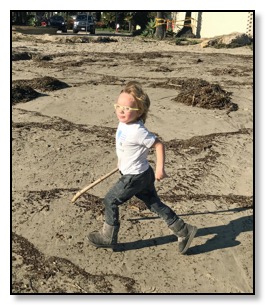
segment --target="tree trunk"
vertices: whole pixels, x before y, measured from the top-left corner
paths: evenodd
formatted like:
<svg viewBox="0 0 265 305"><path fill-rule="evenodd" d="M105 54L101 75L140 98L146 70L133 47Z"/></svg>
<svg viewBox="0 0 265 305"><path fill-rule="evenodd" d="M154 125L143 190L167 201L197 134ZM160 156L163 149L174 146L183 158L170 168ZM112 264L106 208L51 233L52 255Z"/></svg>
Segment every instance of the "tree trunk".
<svg viewBox="0 0 265 305"><path fill-rule="evenodd" d="M180 37L193 38L195 37L192 30L193 30L191 26L192 24L191 16L191 12L186 12L185 17L183 28L176 34L176 37Z"/></svg>
<svg viewBox="0 0 265 305"><path fill-rule="evenodd" d="M184 26L189 27L191 26L191 12L186 12L185 17Z"/></svg>
<svg viewBox="0 0 265 305"><path fill-rule="evenodd" d="M166 30L166 24L161 24L162 22L164 20L160 20L164 18L163 12L157 12L157 20L158 18L157 23L161 25L156 26L155 38L156 36L157 38L163 40L161 39L165 38Z"/></svg>

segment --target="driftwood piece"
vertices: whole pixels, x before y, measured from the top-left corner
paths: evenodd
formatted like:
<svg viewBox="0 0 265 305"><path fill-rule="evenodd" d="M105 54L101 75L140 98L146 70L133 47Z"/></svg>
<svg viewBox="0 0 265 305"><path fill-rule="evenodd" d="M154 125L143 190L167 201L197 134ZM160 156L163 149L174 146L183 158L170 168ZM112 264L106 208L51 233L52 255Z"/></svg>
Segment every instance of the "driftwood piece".
<svg viewBox="0 0 265 305"><path fill-rule="evenodd" d="M107 178L115 173L120 169L116 168L112 170L112 171L101 177L94 182L84 188L78 192L76 194L72 199L71 202L74 203L75 203L75 202L80 196L91 188L98 184Z"/></svg>

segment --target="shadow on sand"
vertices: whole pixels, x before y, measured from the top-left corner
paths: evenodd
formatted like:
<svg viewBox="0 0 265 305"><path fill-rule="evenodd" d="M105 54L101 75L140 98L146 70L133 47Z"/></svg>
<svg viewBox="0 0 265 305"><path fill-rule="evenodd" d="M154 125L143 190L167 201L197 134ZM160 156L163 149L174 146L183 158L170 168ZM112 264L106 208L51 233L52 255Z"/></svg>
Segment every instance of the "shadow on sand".
<svg viewBox="0 0 265 305"><path fill-rule="evenodd" d="M240 243L236 238L240 233L249 231L253 231L253 216L246 216L230 221L227 225L223 225L211 227L203 228L198 228L198 230L194 240L193 239L193 244L197 243L196 242L196 237L211 235L215 236L207 240L204 244L196 246L190 247L186 254L189 255L194 255L213 251L219 249L233 247L239 245ZM131 242L121 243L116 246L113 250L116 252L126 251L140 249L148 247L158 246L177 241L176 235L168 235L166 236L160 237L143 240L139 240ZM247 209L243 208L235 208L237 209L222 211L214 212L212 213L229 212L238 212ZM140 218L139 220L144 220L144 218ZM153 219L158 217L152 217ZM146 220L150 218L145 218Z"/></svg>

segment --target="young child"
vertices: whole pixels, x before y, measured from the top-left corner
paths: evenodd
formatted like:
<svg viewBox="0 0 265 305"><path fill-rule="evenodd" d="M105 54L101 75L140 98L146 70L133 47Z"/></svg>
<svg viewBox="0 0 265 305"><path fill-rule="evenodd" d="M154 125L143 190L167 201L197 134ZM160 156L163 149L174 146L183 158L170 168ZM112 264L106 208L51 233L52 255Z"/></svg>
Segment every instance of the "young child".
<svg viewBox="0 0 265 305"><path fill-rule="evenodd" d="M148 96L143 90L139 82L130 81L121 92L115 105L116 113L119 123L116 135L116 150L118 158L118 166L121 174L121 178L117 182L109 191L104 198L105 212L105 220L102 230L91 232L88 236L90 243L96 247L113 248L117 243L119 229L120 225L119 218L119 206L135 196L144 202L149 209L164 219L168 226L178 238L179 250L180 254L185 254L189 246L197 231L196 227L185 223L182 219L177 216L175 212L161 201L157 194L154 183L155 179L159 181L167 176L165 172L165 151L163 143L153 134L149 132L144 125L150 105L150 101ZM155 147L157 160L155 174L147 160L148 152L151 147Z"/></svg>

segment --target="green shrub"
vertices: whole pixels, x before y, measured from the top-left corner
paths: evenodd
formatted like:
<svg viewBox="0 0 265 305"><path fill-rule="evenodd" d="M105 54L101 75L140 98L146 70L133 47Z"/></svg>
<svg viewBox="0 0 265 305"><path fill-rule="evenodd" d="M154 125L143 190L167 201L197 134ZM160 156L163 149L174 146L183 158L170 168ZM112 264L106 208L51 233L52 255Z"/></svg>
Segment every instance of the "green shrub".
<svg viewBox="0 0 265 305"><path fill-rule="evenodd" d="M155 19L153 19L149 21L145 29L141 34L142 36L147 37L153 37L155 33L155 23L156 25Z"/></svg>

